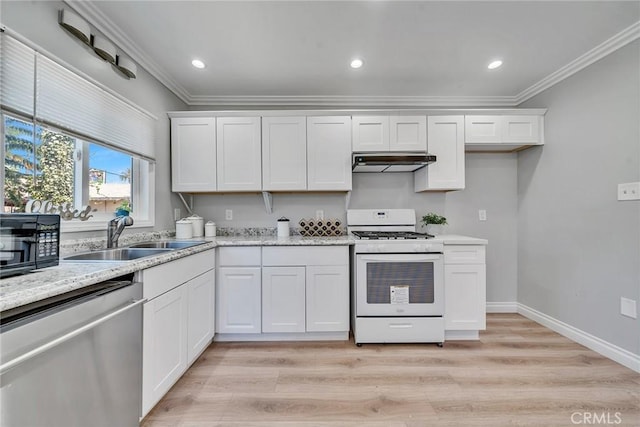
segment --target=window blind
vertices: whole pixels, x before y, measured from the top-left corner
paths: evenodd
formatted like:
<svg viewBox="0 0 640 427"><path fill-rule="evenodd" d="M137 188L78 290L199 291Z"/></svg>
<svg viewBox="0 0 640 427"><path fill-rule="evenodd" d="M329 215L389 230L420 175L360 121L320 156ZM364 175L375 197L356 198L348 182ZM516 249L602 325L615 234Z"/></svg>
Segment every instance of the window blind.
<svg viewBox="0 0 640 427"><path fill-rule="evenodd" d="M128 103L80 75L61 65L52 59L28 47L11 37L3 33L2 70L3 90L2 101L3 107L25 113L39 121L67 130L94 141L103 143L112 147L136 154L151 160L155 159L155 118ZM31 78L21 77L30 72ZM31 106L28 110L24 108L30 101ZM34 100L34 80L35 82L35 103Z"/></svg>
<svg viewBox="0 0 640 427"><path fill-rule="evenodd" d="M29 117L33 117L34 107L35 56L35 51L22 43L2 33L0 40L0 102L4 108L14 112L17 112Z"/></svg>

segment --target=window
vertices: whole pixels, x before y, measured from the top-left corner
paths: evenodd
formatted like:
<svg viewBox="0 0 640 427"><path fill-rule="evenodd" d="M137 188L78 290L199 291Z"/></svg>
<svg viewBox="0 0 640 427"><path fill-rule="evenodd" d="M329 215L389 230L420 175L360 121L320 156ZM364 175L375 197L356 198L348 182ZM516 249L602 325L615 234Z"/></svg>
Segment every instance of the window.
<svg viewBox="0 0 640 427"><path fill-rule="evenodd" d="M113 218L114 207L126 202L131 205L135 226L153 226L155 135L157 118L88 76L64 64L32 43L25 40L20 41L3 30L0 34L0 76L0 138L0 157L4 158L4 167L0 169L4 186L0 198L5 211L33 211L34 203L27 206L29 199L49 200L52 206L68 205L72 210L77 209L81 213L84 206L90 206L92 216L86 221L62 221L62 231L104 230L108 218Z"/></svg>
<svg viewBox="0 0 640 427"><path fill-rule="evenodd" d="M147 161L135 155L77 137L56 129L39 125L24 119L4 114L2 118L4 134L4 212L24 212L31 207L26 204L32 199L51 202L54 207L67 204L80 212L86 206L90 206L92 217L87 221L63 221L63 231L101 229L107 220L113 217L117 207L128 205L137 225L152 225L150 204L152 196L149 186L152 165Z"/></svg>

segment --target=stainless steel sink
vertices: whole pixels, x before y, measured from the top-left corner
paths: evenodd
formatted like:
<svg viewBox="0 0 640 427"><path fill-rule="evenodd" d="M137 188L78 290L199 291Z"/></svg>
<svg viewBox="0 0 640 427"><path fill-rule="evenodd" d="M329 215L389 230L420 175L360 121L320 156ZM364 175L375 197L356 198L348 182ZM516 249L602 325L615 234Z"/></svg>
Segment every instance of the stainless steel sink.
<svg viewBox="0 0 640 427"><path fill-rule="evenodd" d="M89 261L93 262L102 261L128 261L153 256L172 251L174 249L168 248L124 248L108 249L85 253L71 256L64 258L64 261Z"/></svg>
<svg viewBox="0 0 640 427"><path fill-rule="evenodd" d="M130 245L129 248L157 248L180 249L195 246L206 243L206 241L153 241L151 242L146 242Z"/></svg>

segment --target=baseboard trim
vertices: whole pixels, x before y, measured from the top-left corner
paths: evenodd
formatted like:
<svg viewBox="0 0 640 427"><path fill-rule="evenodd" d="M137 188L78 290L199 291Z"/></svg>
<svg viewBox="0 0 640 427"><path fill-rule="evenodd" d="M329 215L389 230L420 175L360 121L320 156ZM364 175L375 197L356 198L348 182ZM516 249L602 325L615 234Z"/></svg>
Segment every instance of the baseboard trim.
<svg viewBox="0 0 640 427"><path fill-rule="evenodd" d="M610 359L636 372L640 373L640 356L597 337L572 326L518 302L517 307L517 312L527 318L536 322Z"/></svg>
<svg viewBox="0 0 640 427"><path fill-rule="evenodd" d="M518 303L514 301L515 302L486 302L486 313L518 313Z"/></svg>
<svg viewBox="0 0 640 427"><path fill-rule="evenodd" d="M230 333L216 333L213 340L216 342L239 342L262 341L349 341L349 331L343 332L319 332L297 333L266 333L252 334Z"/></svg>

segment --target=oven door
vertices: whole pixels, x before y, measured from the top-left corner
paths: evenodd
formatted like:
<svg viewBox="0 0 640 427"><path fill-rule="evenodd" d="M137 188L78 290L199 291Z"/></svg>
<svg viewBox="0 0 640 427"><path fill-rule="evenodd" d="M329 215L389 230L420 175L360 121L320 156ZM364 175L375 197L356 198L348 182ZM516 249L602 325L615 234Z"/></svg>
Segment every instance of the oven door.
<svg viewBox="0 0 640 427"><path fill-rule="evenodd" d="M356 316L442 316L444 312L443 254L356 254Z"/></svg>

